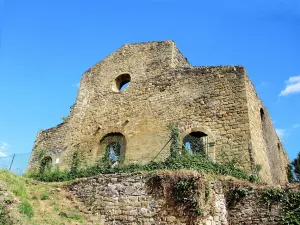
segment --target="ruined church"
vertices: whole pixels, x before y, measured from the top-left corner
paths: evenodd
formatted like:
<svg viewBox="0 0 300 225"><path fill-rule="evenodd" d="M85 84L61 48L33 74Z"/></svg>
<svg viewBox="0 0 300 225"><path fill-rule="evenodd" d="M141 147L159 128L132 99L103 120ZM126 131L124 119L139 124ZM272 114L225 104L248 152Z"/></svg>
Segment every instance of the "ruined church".
<svg viewBox="0 0 300 225"><path fill-rule="evenodd" d="M192 66L180 52L173 41L161 41L132 44L126 44L86 71L81 80L76 102L71 108L69 116L60 124L56 127L40 131L37 136L30 159L28 169L32 170L40 165L42 161L47 162L47 166L52 167L57 166L62 169L70 168L73 152L79 152L83 162L87 165L93 165L108 151L111 160L121 164L137 163L142 164L155 160L164 160L170 153L170 131L168 126L172 124L178 126L183 144L191 154L199 150L197 143L201 140L201 151L214 161L219 162L225 154L230 159L238 159L238 165L249 172L253 171L257 165L261 165L260 176L264 182L276 184L283 184L287 182L286 168L289 162L288 157L276 133L268 112L259 98L243 66ZM43 157L39 157L41 148L44 152Z"/></svg>

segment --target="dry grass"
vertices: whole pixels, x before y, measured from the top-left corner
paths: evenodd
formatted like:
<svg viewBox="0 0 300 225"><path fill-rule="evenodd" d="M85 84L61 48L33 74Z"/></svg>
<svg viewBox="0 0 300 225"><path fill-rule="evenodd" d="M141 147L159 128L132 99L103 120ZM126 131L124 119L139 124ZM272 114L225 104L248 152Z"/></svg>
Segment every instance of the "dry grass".
<svg viewBox="0 0 300 225"><path fill-rule="evenodd" d="M5 188L9 194L9 198L15 199L13 210L14 221L18 221L18 224L29 225L66 225L85 224L89 224L89 215L84 213L79 210L80 204L63 188L66 183L45 183L34 181L30 179L15 175L5 170L0 170L0 182ZM23 213L19 210L22 203L25 207L25 209ZM33 217L31 213L33 209Z"/></svg>

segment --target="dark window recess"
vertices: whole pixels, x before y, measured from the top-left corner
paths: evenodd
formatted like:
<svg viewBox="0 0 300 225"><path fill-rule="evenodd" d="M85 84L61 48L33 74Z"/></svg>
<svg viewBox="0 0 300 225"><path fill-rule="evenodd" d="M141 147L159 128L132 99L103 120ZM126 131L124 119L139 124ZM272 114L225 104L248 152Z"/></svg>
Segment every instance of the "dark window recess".
<svg viewBox="0 0 300 225"><path fill-rule="evenodd" d="M104 136L100 142L100 147L101 151L106 153L111 163L114 164L115 162L122 163L125 159L126 141L125 136L120 133L116 132L117 133L110 133Z"/></svg>
<svg viewBox="0 0 300 225"><path fill-rule="evenodd" d="M108 144L106 150L107 152L108 150L109 159L110 159L112 163L118 162L120 158L121 152L121 146L120 144L116 142L111 142L113 143Z"/></svg>
<svg viewBox="0 0 300 225"><path fill-rule="evenodd" d="M264 122L265 120L265 114L263 109L260 109L260 113L261 121Z"/></svg>
<svg viewBox="0 0 300 225"><path fill-rule="evenodd" d="M48 157L44 157L41 161L40 166L40 173L44 173L46 171L50 171L52 167L52 158L50 156L46 156Z"/></svg>
<svg viewBox="0 0 300 225"><path fill-rule="evenodd" d="M192 132L184 137L183 142L183 144L186 150L190 153L207 153L208 151L208 137L205 133L201 132Z"/></svg>
<svg viewBox="0 0 300 225"><path fill-rule="evenodd" d="M112 90L115 92L121 92L125 90L130 84L131 80L131 78L129 74L122 74L118 76L114 81L112 85Z"/></svg>

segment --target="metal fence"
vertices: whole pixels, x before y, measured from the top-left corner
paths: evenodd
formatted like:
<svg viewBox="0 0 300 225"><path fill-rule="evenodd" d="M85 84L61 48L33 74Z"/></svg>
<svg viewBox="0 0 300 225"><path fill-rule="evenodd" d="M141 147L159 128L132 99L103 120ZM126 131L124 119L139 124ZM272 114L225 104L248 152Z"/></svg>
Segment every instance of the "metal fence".
<svg viewBox="0 0 300 225"><path fill-rule="evenodd" d="M31 153L23 153L21 154L14 154L9 156L1 157L0 158L0 168L8 170L18 175L21 175L25 173L26 171L30 156Z"/></svg>

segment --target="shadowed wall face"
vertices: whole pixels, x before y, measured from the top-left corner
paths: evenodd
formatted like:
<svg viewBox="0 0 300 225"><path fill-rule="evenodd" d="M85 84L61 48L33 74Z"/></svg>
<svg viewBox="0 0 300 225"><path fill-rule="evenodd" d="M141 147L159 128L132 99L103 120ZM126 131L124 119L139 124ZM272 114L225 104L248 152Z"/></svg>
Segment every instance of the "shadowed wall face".
<svg viewBox="0 0 300 225"><path fill-rule="evenodd" d="M52 156L54 163L58 157L60 168L69 168L73 152L79 151L83 164L87 166L95 163L111 148L120 163L146 163L154 159L163 161L170 153L170 132L167 127L171 124L178 125L183 139L187 134L205 134L203 140L206 154L213 160L222 161L222 155L226 155L228 159L238 159L239 166L247 170L251 171L254 162L251 156L265 145L253 145L253 150L250 149L249 142L255 142L254 136L262 130L258 124L256 116L252 116L252 107L258 100L253 97L254 89L249 88L247 84L247 76L243 67L235 66L200 67L191 67L172 41L158 42L126 45L116 51L84 73L80 86L77 98L70 114L63 124L51 129L40 132L36 140L29 167L32 168L40 162L35 151L40 148L45 149L45 156ZM265 178L271 177L269 166L268 157L265 152L263 158L267 160L261 164L266 174ZM113 142L115 146L109 146Z"/></svg>
<svg viewBox="0 0 300 225"><path fill-rule="evenodd" d="M277 135L275 130L271 119L266 109L257 94L252 83L247 76L246 82L248 110L249 120L251 136L250 142L252 147L252 162L253 166L257 165L261 165L261 170L259 174L263 181L270 183L283 184L288 182L286 172L287 165L289 164L289 159L282 145L280 140Z"/></svg>

